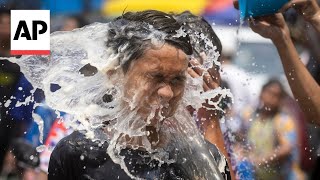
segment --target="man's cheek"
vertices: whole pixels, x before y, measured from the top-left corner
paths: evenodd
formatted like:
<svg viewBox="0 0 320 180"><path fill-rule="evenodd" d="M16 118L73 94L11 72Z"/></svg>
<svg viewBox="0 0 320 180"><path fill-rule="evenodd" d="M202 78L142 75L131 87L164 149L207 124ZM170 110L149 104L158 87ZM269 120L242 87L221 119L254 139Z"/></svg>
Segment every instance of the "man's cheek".
<svg viewBox="0 0 320 180"><path fill-rule="evenodd" d="M148 81L140 81L136 88L134 89L141 100L141 101L146 103L150 103L155 99L156 95L156 89L155 85L151 83Z"/></svg>
<svg viewBox="0 0 320 180"><path fill-rule="evenodd" d="M126 87L128 90L129 88L130 94L140 94L147 90L148 89L148 85L143 79L143 78L139 77L141 78L129 79L128 81L128 85Z"/></svg>

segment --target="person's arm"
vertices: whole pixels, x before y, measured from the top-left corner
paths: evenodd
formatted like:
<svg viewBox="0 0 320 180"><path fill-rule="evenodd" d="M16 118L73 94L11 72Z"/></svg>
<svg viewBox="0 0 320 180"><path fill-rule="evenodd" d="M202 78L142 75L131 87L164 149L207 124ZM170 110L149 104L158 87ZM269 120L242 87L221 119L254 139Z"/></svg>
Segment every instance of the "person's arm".
<svg viewBox="0 0 320 180"><path fill-rule="evenodd" d="M222 131L221 130L218 114L219 113L212 110L208 110L205 108L200 108L198 111L197 117L201 122L200 125L203 130L204 136L205 139L216 146L223 154L226 158L230 168L231 179L235 179L235 175L231 167L231 161L229 156L225 147L224 138ZM214 68L210 68L207 73L203 76L204 83L203 85L204 91L209 91L207 90L218 88L220 84L220 75L218 69ZM191 60L190 62L193 67L189 67L188 69L188 73L194 78L200 77L204 72L204 70L196 66L200 65L200 63L196 60ZM202 120L200 119L205 119L205 121L201 121Z"/></svg>
<svg viewBox="0 0 320 180"><path fill-rule="evenodd" d="M320 125L320 88L316 81L313 78L307 69L301 61L297 52L290 38L291 37L283 37L285 38L274 41L275 46L276 46L280 56L287 78L290 86L295 98L296 98L300 107L303 111L309 122L314 123Z"/></svg>
<svg viewBox="0 0 320 180"><path fill-rule="evenodd" d="M292 0L290 1L282 7L280 11L283 12L292 7L293 8L301 15L303 16L305 20L311 23L313 27L317 30L318 33L320 33L320 9L318 4L316 0Z"/></svg>
<svg viewBox="0 0 320 180"><path fill-rule="evenodd" d="M320 35L320 10L317 10L319 11L315 14L314 15L312 18L307 20L307 22L308 20Z"/></svg>
<svg viewBox="0 0 320 180"><path fill-rule="evenodd" d="M217 147L224 155L228 160L228 163L231 165L229 161L229 157L227 151L225 147L224 141L224 137L222 132L220 126L219 118L204 108L202 108L198 110L198 115L197 115L200 120L203 119L205 119L205 121L202 121L201 126L201 127L203 130L203 134L205 139L211 143L217 146Z"/></svg>
<svg viewBox="0 0 320 180"><path fill-rule="evenodd" d="M250 21L250 26L254 32L255 32L266 38L271 39L275 45L278 51L285 73L294 96L305 114L309 122L314 123L320 125L320 88L316 81L313 78L304 65L300 60L299 56L291 39L290 36L289 30L282 15L283 14L278 13L273 15L261 17L255 19Z"/></svg>

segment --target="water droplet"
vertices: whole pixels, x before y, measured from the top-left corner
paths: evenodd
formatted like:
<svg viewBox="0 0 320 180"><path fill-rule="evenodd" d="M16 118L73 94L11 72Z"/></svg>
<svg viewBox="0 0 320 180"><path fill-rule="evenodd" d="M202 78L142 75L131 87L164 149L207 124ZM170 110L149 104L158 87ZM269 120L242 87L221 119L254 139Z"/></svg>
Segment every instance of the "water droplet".
<svg viewBox="0 0 320 180"><path fill-rule="evenodd" d="M41 152L43 152L46 148L46 146L45 145L41 145L37 147L36 146L36 151L40 153Z"/></svg>
<svg viewBox="0 0 320 180"><path fill-rule="evenodd" d="M182 163L184 163L188 160L186 158L182 158Z"/></svg>

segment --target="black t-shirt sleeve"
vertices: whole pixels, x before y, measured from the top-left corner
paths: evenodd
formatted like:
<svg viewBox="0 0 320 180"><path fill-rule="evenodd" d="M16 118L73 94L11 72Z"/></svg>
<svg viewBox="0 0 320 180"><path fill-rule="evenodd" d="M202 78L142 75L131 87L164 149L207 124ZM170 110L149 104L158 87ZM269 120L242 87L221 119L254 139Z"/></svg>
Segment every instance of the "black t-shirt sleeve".
<svg viewBox="0 0 320 180"><path fill-rule="evenodd" d="M63 169L64 169L61 164L61 160L57 158L57 154L59 153L54 150L51 155L49 164L48 173L48 180L53 180L57 179L62 180L67 179L64 177L66 177L64 172Z"/></svg>
<svg viewBox="0 0 320 180"><path fill-rule="evenodd" d="M77 136L79 136L79 132L75 132L70 135L66 137L59 141L59 142L52 152L49 163L48 174L48 180L68 180L76 178L76 173L74 173L74 169L79 169L75 167L78 163L76 158L74 158L75 156L79 157L76 153L75 149L72 144Z"/></svg>

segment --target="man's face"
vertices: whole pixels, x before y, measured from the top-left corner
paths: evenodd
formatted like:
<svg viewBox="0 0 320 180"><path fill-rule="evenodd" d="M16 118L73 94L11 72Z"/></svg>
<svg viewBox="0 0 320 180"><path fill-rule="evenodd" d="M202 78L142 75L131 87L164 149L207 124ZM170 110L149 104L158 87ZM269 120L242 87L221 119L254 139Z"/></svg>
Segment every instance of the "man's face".
<svg viewBox="0 0 320 180"><path fill-rule="evenodd" d="M127 101L134 102L139 115L146 119L152 111L152 109L155 110L156 114L155 118L152 117L151 125L156 123L160 114L165 117L169 117L173 115L178 105L179 100L182 98L185 86L186 72L188 65L187 55L183 51L168 44L166 44L159 49L150 49L145 51L143 56L131 63L131 65L128 71L125 75L124 95Z"/></svg>

